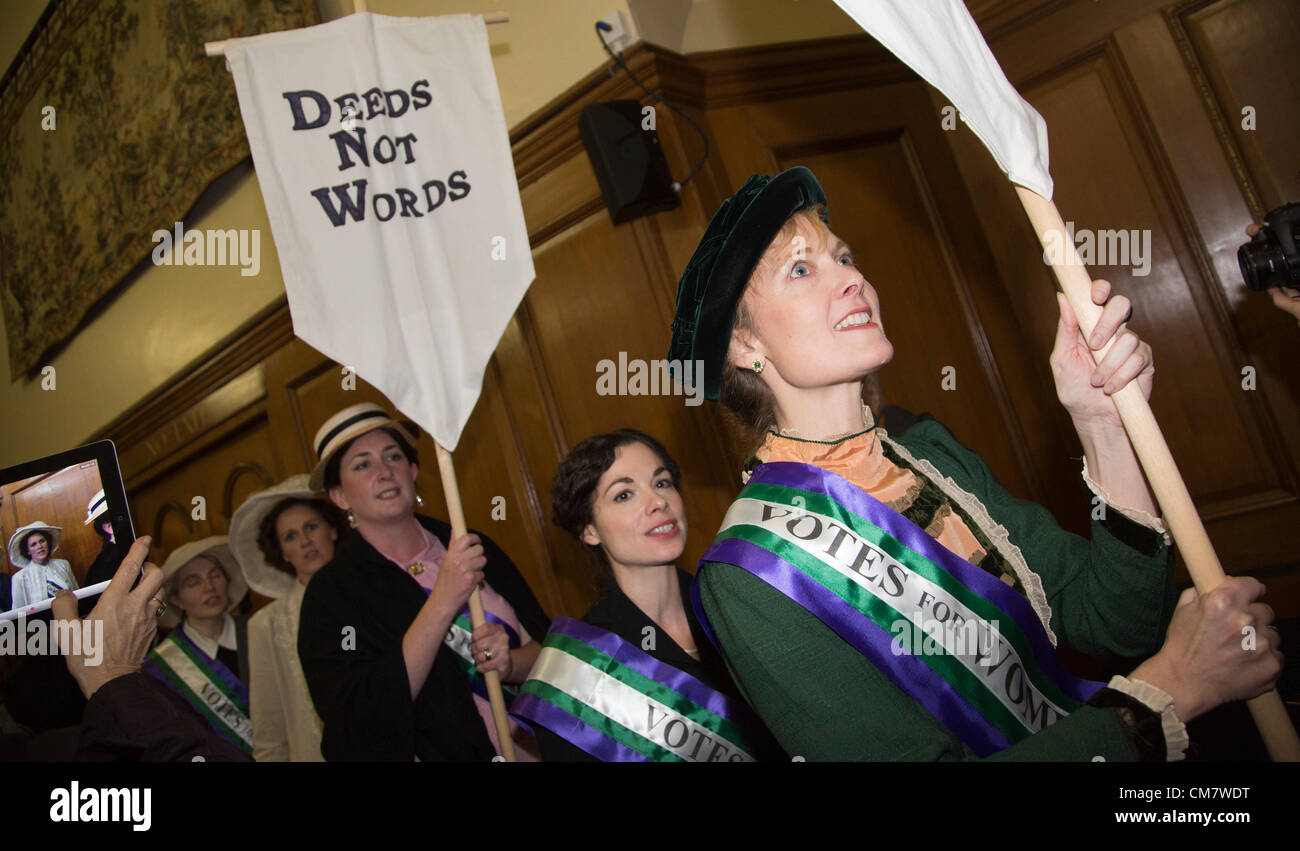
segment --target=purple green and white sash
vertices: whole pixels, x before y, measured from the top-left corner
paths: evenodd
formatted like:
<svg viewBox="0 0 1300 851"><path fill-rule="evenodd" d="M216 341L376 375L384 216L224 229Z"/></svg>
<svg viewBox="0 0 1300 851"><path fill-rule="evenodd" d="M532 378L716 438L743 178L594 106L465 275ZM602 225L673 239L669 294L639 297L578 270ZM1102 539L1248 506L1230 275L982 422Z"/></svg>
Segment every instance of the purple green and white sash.
<svg viewBox="0 0 1300 851"><path fill-rule="evenodd" d="M143 666L145 671L159 679L190 702L221 736L248 753L252 753L252 729L249 714L249 694L245 684L219 660L209 658L178 627L148 655Z"/></svg>
<svg viewBox="0 0 1300 851"><path fill-rule="evenodd" d="M754 760L741 728L750 722L747 709L733 698L716 691L690 675L651 656L612 633L574 619L555 618L527 682L523 683L512 714L543 726L575 746L604 761L748 762Z"/></svg>
<svg viewBox="0 0 1300 851"><path fill-rule="evenodd" d="M471 651L472 631L468 607L466 605L453 621L444 640L445 644L453 653L462 672L466 677L474 693L485 700L489 699L483 674L479 673ZM485 609L484 613L486 621L499 624L506 630L509 649L518 649L521 645L521 640L518 634L507 622ZM517 687L502 682L501 686L506 708L510 708L517 694Z"/></svg>
<svg viewBox="0 0 1300 851"><path fill-rule="evenodd" d="M752 573L809 611L870 660L981 757L1003 749L1068 715L1103 685L1073 677L1062 668L1041 621L1025 598L994 576L943 548L921 528L844 478L812 465L790 462L760 464L729 511L714 542L701 561L731 564ZM701 622L711 634L696 589L693 598Z"/></svg>

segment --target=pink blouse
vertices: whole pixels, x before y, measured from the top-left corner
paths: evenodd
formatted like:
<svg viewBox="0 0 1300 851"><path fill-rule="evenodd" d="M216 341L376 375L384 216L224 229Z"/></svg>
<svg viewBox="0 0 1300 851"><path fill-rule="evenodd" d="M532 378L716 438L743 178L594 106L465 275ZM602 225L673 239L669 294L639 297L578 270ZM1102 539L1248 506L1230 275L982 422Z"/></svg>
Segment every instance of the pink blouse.
<svg viewBox="0 0 1300 851"><path fill-rule="evenodd" d="M438 576L438 570L447 551L441 541L421 526L426 548L407 564L385 552L380 551L388 560L403 567L423 587L431 592ZM480 590L481 599L485 610L508 624L518 634L522 645L534 640L520 623L512 606L484 581ZM539 758L535 739L511 718L509 724L511 736L514 740L517 762L538 762ZM473 697L491 742L499 756L501 750L489 701L475 693Z"/></svg>

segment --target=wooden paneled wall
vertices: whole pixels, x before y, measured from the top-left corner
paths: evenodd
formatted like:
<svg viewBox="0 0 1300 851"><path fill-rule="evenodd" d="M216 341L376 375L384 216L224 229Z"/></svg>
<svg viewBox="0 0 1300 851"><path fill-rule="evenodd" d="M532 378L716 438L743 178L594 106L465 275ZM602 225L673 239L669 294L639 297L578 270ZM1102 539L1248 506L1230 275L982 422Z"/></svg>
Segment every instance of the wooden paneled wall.
<svg viewBox="0 0 1300 851"><path fill-rule="evenodd" d="M1088 505L1078 474L1080 449L1054 392L1047 360L1056 326L1052 278L1008 183L968 130L945 128L942 99L865 35L683 57L641 45L626 59L643 80L698 116L710 136L710 155L676 210L615 227L607 216L576 129L583 104L641 94L625 76L594 72L513 131L513 151L538 277L505 333L487 372L483 393L455 455L468 521L507 548L551 614L580 615L595 594L581 549L549 523L549 480L567 448L592 433L631 425L657 435L682 464L691 534L683 566L693 569L739 485L737 472L747 453L714 405L690 406L682 396L603 396L596 389L599 362L664 358L677 278L717 203L753 173L809 164L827 187L833 228L853 245L866 274L881 293L884 324L898 354L880 376L887 401L936 415L985 458L1008 490L1048 505L1068 529L1085 530ZM1300 615L1300 428L1300 332L1262 296L1244 292L1234 259L1244 225L1281 201L1300 198L1295 105L1297 12L1289 0L1094 3L1090 0L981 0L970 3L1011 79L1048 120L1059 208L1081 228L1136 230L1150 235L1147 262L1098 266L1135 304L1134 327L1155 347L1158 369L1153 404L1227 568L1264 577L1280 615ZM311 467L310 438L330 412L378 395L292 336L287 308L280 304L106 431L118 443L138 531L153 532L158 555L193 536L226 531L232 511L249 492ZM658 129L674 173L684 175L703 147L689 124L659 108ZM419 488L431 513L443 513L432 447L425 439ZM1241 130L1242 108L1254 105L1257 129ZM505 519L492 514L504 497Z"/></svg>

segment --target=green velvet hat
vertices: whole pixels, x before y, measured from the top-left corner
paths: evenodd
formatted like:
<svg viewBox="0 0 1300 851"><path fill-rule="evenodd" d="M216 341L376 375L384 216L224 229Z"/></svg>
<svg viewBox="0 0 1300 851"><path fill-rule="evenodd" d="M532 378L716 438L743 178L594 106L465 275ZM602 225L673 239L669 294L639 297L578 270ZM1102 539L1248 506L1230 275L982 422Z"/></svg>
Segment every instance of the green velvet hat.
<svg viewBox="0 0 1300 851"><path fill-rule="evenodd" d="M773 178L753 174L742 188L720 205L679 281L668 359L671 372L681 384L693 386L703 383L704 398L719 401L723 374L737 304L758 261L787 220L799 211L827 203L822 187L809 169L801 166L788 169ZM698 360L703 363L702 373L682 366Z"/></svg>

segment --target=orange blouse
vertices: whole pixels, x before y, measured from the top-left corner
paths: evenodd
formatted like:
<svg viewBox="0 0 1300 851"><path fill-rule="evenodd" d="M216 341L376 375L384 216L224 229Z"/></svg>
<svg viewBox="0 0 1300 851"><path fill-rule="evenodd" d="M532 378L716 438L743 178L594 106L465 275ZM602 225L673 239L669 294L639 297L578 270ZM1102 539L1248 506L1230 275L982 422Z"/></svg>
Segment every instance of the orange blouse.
<svg viewBox="0 0 1300 851"><path fill-rule="evenodd" d="M770 433L755 455L762 462L797 462L816 466L834 473L858 486L875 498L901 514L913 503L923 486L916 474L895 464L884 455L881 442L874 426L865 432L833 442L813 441ZM969 562L977 565L987 554L962 519L952 511L950 505L945 502L924 531L947 549Z"/></svg>

